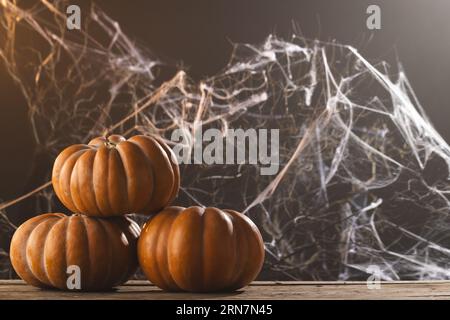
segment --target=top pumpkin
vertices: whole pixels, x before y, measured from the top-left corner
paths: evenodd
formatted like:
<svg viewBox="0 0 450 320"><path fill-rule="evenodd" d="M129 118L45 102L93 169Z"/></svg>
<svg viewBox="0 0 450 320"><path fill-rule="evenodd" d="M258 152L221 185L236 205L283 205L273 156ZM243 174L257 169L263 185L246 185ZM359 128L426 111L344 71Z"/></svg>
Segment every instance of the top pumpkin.
<svg viewBox="0 0 450 320"><path fill-rule="evenodd" d="M157 138L142 135L134 136L127 140L123 136L113 135L108 137L99 137L92 140L87 144L78 144L67 147L60 153L55 161L52 174L52 183L56 194L63 204L71 211L92 216L114 216L135 213L151 214L160 210L171 203L178 192L180 181L178 164L172 150L162 141Z"/></svg>

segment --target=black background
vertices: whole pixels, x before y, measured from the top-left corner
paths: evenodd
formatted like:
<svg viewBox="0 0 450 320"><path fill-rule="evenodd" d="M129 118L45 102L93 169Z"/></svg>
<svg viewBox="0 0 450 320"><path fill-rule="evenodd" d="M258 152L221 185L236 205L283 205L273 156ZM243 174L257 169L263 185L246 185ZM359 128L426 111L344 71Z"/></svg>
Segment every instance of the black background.
<svg viewBox="0 0 450 320"><path fill-rule="evenodd" d="M271 32L288 40L294 29L308 38L317 38L327 41L334 40L357 47L364 56L372 60L386 60L395 66L397 58L403 65L420 101L436 127L446 140L450 142L450 128L447 124L449 113L448 103L450 76L450 0L387 0L383 1L347 0L292 0L214 1L104 0L95 2L118 22L126 33L162 58L181 65L196 79L214 74L225 66L231 53L233 42L261 43ZM30 160L35 150L28 120L26 105L20 92L7 72L2 62L0 62L0 135L1 139L0 156L0 200L8 200L29 191L33 164ZM369 4L378 4L381 9L381 30L371 31L366 28L366 10ZM80 6L87 13L88 1L72 1Z"/></svg>

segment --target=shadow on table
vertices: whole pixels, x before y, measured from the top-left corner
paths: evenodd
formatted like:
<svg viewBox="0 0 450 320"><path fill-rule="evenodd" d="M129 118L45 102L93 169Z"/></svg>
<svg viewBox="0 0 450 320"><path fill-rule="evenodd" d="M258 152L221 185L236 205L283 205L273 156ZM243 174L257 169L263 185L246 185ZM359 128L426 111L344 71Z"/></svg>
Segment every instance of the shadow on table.
<svg viewBox="0 0 450 320"><path fill-rule="evenodd" d="M161 299L181 300L188 299L224 299L238 296L245 292L245 290L239 290L232 292L210 292L206 293L198 292L168 292L153 286L143 285L134 285L130 286L124 286L107 290L97 291L81 291L79 290L63 291L53 288L36 288L37 291L46 292L57 295L63 298L79 298L84 297L88 299L106 299L110 298L115 299L156 299L154 300Z"/></svg>
<svg viewBox="0 0 450 320"><path fill-rule="evenodd" d="M160 298L173 299L215 299L220 298L224 299L228 297L235 297L244 293L244 290L239 290L231 292L185 292L181 291L177 292L171 292L162 290L158 288L154 287L155 288L146 288L143 290L129 290L131 289L125 290L120 289L111 291L118 295L128 295L126 296L135 295L141 298L143 297L150 298L154 297L156 299Z"/></svg>

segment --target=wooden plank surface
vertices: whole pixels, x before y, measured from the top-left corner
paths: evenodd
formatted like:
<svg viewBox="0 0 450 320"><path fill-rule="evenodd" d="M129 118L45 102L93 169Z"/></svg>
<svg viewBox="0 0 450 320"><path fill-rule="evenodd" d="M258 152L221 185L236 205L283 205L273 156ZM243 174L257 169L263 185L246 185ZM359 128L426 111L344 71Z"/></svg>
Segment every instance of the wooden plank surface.
<svg viewBox="0 0 450 320"><path fill-rule="evenodd" d="M0 280L0 299L85 299L89 300L104 299L137 299L142 300L147 299L151 300L166 299L180 300L187 299L300 299L308 300L313 299L444 299L450 299L450 281L429 281L381 282L381 289L368 289L366 282L255 282L245 288L235 292L229 293L198 294L192 293L171 293L165 292L145 281L131 281L113 291L100 293L92 292L85 293L75 292L67 292L55 290L43 290L32 287L19 280Z"/></svg>

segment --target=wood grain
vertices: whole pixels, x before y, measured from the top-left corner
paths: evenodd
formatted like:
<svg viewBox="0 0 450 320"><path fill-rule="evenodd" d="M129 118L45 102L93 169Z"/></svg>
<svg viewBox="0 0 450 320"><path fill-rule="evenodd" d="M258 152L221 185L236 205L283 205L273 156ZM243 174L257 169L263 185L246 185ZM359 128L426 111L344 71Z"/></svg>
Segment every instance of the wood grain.
<svg viewBox="0 0 450 320"><path fill-rule="evenodd" d="M230 300L241 299L299 299L303 300L320 299L331 299L335 300L352 299L450 299L450 281L424 281L382 282L380 289L368 289L365 282L255 282L243 289L232 293L199 294L187 293L167 293L145 281L129 281L125 285L118 287L115 291L98 293L94 292L83 293L77 292L68 292L53 290L43 290L27 285L22 280L0 280L0 299L56 299L61 300L80 299L87 300L108 299L121 300L136 299L143 300L147 299L152 300L162 299L179 300L189 299L216 300L226 299Z"/></svg>

